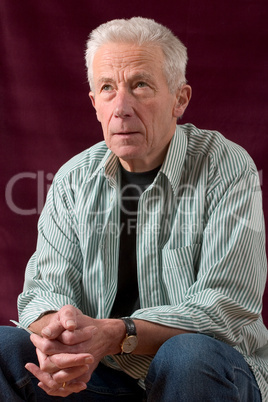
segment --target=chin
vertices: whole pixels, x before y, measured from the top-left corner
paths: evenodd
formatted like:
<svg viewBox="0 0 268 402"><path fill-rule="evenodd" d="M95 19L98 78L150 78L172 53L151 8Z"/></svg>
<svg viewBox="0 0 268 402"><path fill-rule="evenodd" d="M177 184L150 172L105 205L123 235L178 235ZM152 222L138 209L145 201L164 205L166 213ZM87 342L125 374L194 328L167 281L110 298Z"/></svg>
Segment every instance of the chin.
<svg viewBox="0 0 268 402"><path fill-rule="evenodd" d="M139 158L139 159L143 157L143 153L141 149L134 146L128 146L126 147L122 147L125 149L112 149L111 147L111 150L115 155L121 159L126 160L136 159Z"/></svg>

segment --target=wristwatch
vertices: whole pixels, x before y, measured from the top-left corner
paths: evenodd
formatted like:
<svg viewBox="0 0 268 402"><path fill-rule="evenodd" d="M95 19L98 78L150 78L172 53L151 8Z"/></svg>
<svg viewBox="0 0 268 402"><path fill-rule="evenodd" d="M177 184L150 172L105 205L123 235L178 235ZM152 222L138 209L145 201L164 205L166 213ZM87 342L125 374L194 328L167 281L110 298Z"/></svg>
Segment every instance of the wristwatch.
<svg viewBox="0 0 268 402"><path fill-rule="evenodd" d="M121 354L129 354L133 352L137 346L138 345L138 341L136 329L134 321L131 318L127 317L120 318L122 319L126 327L126 335L121 344Z"/></svg>

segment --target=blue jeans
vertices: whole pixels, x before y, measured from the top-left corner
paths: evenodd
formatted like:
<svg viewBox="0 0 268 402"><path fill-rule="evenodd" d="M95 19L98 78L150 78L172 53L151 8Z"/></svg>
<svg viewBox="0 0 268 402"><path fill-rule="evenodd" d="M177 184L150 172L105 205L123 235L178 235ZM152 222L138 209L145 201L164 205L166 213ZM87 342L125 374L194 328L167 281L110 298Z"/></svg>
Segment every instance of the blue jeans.
<svg viewBox="0 0 268 402"><path fill-rule="evenodd" d="M261 398L258 386L252 373L241 354L228 345L205 335L199 334L186 334L173 337L162 345L152 362L146 380L146 393L148 402L198 402L208 401L260 402ZM63 401L62 397L53 397L49 396L37 386L38 382L23 366L28 362L37 362L35 350L26 331L12 327L0 327L0 400L7 402L31 401L50 402ZM76 402L89 401L113 402L118 401L137 402L146 400L145 392L138 386L137 381L125 374L106 367L100 364L93 374L86 390L68 397L63 400Z"/></svg>

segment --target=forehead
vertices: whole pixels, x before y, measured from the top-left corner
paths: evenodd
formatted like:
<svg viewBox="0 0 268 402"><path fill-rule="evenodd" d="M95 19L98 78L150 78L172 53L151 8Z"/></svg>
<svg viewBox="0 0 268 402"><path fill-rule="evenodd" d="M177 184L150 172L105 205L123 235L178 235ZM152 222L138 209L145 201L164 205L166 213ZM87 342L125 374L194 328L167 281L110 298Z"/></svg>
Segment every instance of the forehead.
<svg viewBox="0 0 268 402"><path fill-rule="evenodd" d="M162 72L163 68L164 56L162 50L159 46L151 45L143 45L141 46L133 44L123 43L108 43L99 48L95 55L93 62L93 71L94 75L101 75L109 73L127 73L141 71L156 74Z"/></svg>

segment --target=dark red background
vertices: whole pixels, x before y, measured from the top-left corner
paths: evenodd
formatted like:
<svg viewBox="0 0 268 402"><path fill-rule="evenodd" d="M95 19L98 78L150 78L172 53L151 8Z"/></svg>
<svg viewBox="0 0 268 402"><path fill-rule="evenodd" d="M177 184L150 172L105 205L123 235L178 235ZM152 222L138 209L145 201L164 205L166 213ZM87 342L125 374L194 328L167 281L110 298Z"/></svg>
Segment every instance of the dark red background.
<svg viewBox="0 0 268 402"><path fill-rule="evenodd" d="M191 122L199 127L219 130L227 137L243 146L253 156L261 176L265 214L268 218L268 155L267 124L268 18L267 0L226 0L219 2L208 0L167 0L162 2L141 0L124 1L118 0L49 0L41 1L31 0L19 1L1 0L0 7L0 89L1 170L0 231L1 302L0 324L7 324L9 319L17 317L16 299L22 288L25 265L35 249L37 220L53 175L63 163L75 154L102 139L102 132L88 98L88 87L84 62L84 49L88 34L94 27L110 19L137 16L153 18L171 28L188 47L189 61L187 78L193 89L193 97L182 122ZM264 319L268 325L268 290L264 299Z"/></svg>

